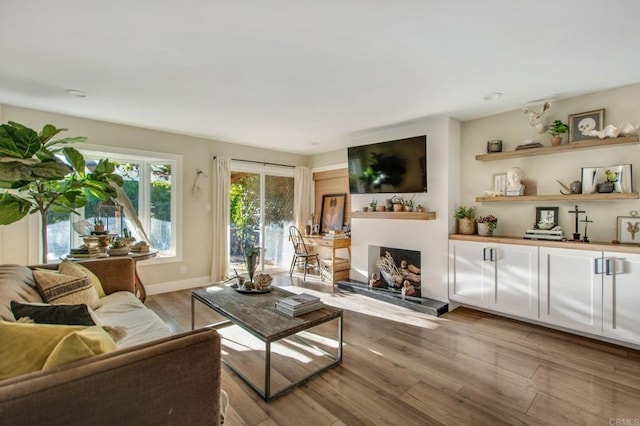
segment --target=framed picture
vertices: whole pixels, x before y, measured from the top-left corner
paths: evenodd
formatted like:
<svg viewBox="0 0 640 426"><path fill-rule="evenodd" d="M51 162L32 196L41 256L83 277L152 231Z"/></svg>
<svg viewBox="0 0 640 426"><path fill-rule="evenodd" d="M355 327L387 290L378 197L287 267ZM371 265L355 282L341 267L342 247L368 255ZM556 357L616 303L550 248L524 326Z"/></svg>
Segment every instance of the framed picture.
<svg viewBox="0 0 640 426"><path fill-rule="evenodd" d="M630 163L623 165L618 165L603 167L586 167L582 168L582 194L607 193L607 192L622 193L628 193L633 192L632 183L632 168ZM602 185L607 183L611 185Z"/></svg>
<svg viewBox="0 0 640 426"><path fill-rule="evenodd" d="M535 223L537 224L541 222L549 222L554 224L554 227L558 225L559 207L536 207L536 219Z"/></svg>
<svg viewBox="0 0 640 426"><path fill-rule="evenodd" d="M631 211L629 216L617 216L617 240L621 243L631 243L640 244L640 218L637 211Z"/></svg>
<svg viewBox="0 0 640 426"><path fill-rule="evenodd" d="M324 233L330 230L342 230L343 224L346 196L345 192L340 194L324 194L322 199L321 214L321 227L320 232Z"/></svg>
<svg viewBox="0 0 640 426"><path fill-rule="evenodd" d="M595 136L585 135L584 133L593 130L601 131L603 127L604 117L604 109L603 109L569 115L569 143L582 141L585 140L590 140L596 138Z"/></svg>

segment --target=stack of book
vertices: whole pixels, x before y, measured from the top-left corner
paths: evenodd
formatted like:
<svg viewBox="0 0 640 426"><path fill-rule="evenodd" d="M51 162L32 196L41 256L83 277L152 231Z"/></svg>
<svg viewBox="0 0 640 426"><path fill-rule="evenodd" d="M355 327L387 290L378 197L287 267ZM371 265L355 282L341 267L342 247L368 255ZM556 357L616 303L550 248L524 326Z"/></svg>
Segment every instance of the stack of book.
<svg viewBox="0 0 640 426"><path fill-rule="evenodd" d="M98 247L88 247L84 245L77 248L71 248L69 256L75 258L85 258L98 257L101 253Z"/></svg>
<svg viewBox="0 0 640 426"><path fill-rule="evenodd" d="M535 229L531 229L527 230L523 239L541 240L564 241L565 239L563 230L559 226L550 230Z"/></svg>
<svg viewBox="0 0 640 426"><path fill-rule="evenodd" d="M327 239L341 239L348 238L348 237L345 231L339 230L330 230L325 233L324 238Z"/></svg>
<svg viewBox="0 0 640 426"><path fill-rule="evenodd" d="M322 308L324 303L317 297L306 293L301 294L278 300L275 305L276 310L293 317L301 315Z"/></svg>

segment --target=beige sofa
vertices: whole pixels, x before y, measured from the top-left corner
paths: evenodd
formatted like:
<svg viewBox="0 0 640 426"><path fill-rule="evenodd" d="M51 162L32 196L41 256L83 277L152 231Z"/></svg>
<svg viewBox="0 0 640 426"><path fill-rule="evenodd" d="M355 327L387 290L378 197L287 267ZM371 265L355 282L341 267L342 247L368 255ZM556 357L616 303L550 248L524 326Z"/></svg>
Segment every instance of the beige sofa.
<svg viewBox="0 0 640 426"><path fill-rule="evenodd" d="M118 342L116 351L56 367L0 381L0 411L3 423L16 425L53 424L218 424L220 404L220 338L215 330L204 329L172 336L171 331L155 313L146 307L134 294L136 290L135 262L128 257L85 261L81 262L99 278L106 294L95 312L103 325L124 327L127 335ZM0 265L0 319L7 321L15 321L10 306L11 300L22 302L42 302L31 274L32 268L16 265ZM56 268L54 264L44 268Z"/></svg>

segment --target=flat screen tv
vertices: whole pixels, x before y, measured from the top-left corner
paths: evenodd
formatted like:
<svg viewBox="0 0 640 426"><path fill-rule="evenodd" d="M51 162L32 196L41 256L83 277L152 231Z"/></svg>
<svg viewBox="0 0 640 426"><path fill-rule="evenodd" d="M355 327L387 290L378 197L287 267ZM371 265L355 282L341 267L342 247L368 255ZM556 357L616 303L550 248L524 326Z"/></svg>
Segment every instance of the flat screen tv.
<svg viewBox="0 0 640 426"><path fill-rule="evenodd" d="M426 135L348 148L348 165L350 193L355 194L382 193L415 193L427 191L426 164Z"/></svg>

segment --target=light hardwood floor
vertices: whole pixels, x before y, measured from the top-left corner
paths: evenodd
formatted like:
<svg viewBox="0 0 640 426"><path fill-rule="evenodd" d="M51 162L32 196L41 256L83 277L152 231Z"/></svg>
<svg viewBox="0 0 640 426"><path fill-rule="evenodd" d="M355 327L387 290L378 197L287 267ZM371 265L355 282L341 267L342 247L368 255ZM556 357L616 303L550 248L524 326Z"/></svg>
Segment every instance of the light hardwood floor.
<svg viewBox="0 0 640 426"><path fill-rule="evenodd" d="M315 283L305 283L279 274L275 280L278 285L299 293L303 291L320 295L325 303L344 309L344 359L343 364L311 380L278 399L267 404L225 365L222 374L222 386L231 396L227 425L333 425L382 424L404 425L455 424L633 425L640 425L640 351L609 344L461 307L439 319L357 295L333 290L331 286ZM177 332L190 330L190 290L150 296L146 304L157 313ZM220 318L204 306L196 308L197 326L215 322ZM223 352L233 354L233 342L223 341Z"/></svg>

